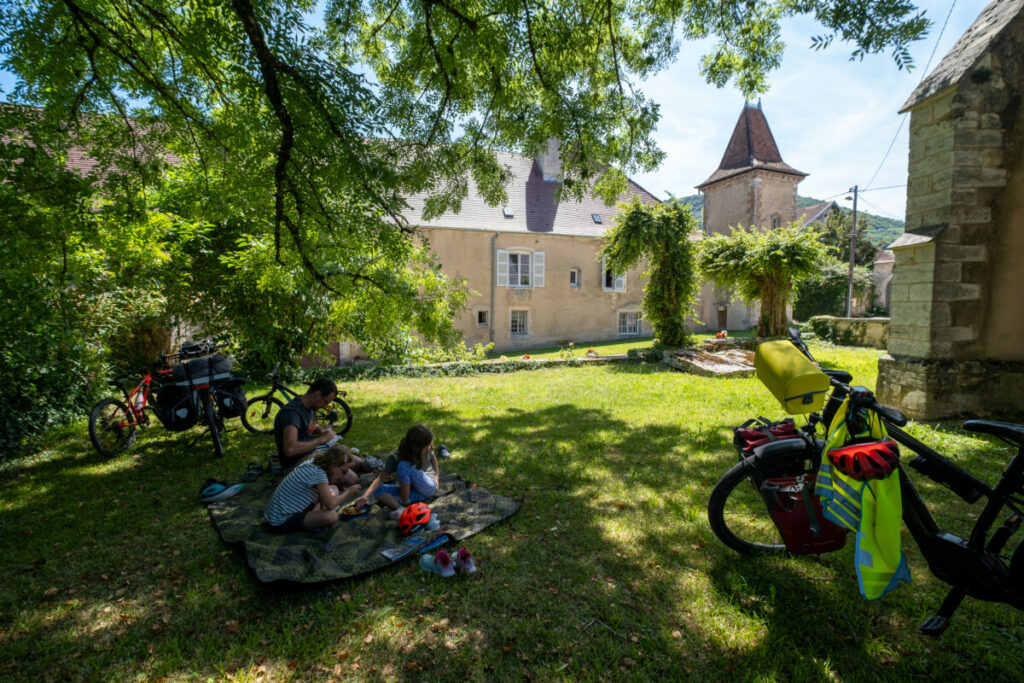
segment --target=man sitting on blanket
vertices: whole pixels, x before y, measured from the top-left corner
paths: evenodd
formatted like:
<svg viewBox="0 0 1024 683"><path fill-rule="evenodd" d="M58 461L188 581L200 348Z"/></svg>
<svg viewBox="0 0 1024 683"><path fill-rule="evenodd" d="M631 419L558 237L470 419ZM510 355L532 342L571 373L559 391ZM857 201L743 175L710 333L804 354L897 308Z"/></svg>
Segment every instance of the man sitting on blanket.
<svg viewBox="0 0 1024 683"><path fill-rule="evenodd" d="M275 417L274 426L274 434L279 459L286 469L290 469L316 451L334 443L338 438L333 429L333 425L321 426L316 423L316 412L330 407L337 395L336 385L330 379L321 378L314 381L309 387L306 393L293 399L282 408ZM348 470L342 483L348 485L358 482L358 473L371 471L359 457L353 456L356 460L354 470Z"/></svg>

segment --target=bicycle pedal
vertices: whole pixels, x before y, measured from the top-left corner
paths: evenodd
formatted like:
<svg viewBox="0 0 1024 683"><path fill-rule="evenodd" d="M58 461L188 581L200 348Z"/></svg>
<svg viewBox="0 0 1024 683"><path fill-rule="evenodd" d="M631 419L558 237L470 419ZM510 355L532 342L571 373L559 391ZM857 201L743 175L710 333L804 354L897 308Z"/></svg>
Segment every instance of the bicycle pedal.
<svg viewBox="0 0 1024 683"><path fill-rule="evenodd" d="M938 637L945 631L949 624L949 618L941 615L935 615L928 618L918 626L918 631L923 635L933 637Z"/></svg>

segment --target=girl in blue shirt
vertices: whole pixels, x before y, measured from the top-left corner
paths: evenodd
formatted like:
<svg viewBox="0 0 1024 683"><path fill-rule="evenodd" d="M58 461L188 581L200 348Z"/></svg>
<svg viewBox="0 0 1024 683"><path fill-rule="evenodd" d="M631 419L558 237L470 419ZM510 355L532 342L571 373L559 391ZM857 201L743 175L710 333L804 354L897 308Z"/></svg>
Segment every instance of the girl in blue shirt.
<svg viewBox="0 0 1024 683"><path fill-rule="evenodd" d="M433 434L425 425L414 425L407 433L400 443L395 454L397 458L397 467L394 474L394 484L384 484L376 479L362 496L363 501L374 491L379 490L378 501L398 513L408 504L429 499L435 495L440 477L439 465L434 452Z"/></svg>

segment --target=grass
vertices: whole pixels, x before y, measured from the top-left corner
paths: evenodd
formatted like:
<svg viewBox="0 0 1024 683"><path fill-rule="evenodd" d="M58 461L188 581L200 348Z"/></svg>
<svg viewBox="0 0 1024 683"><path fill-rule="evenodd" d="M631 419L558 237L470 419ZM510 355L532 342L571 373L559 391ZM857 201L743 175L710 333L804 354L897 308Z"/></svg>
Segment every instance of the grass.
<svg viewBox="0 0 1024 683"><path fill-rule="evenodd" d="M193 434L150 429L127 456L107 461L91 450L84 424L50 433L47 451L0 466L3 592L0 601L0 678L8 680L294 680L749 679L874 679L939 678L1020 680L1023 615L1009 607L967 599L939 642L916 635L915 626L938 608L946 589L930 575L909 537L904 539L915 582L872 604L860 599L853 570L852 545L834 555L798 558L742 558L720 544L708 529L704 509L713 483L735 460L728 428L754 415L780 416L779 407L754 379L716 380L678 373L656 365L618 364L486 376L369 381L346 385L356 416L348 441L369 453L391 450L410 423L425 422L456 456L441 465L493 491L524 499L519 514L467 541L481 568L477 575L444 580L424 574L410 561L358 580L302 589L264 586L250 572L241 553L222 545L195 494L206 477L237 478L248 462L271 452L271 440L235 430L228 435L226 458L214 460L208 436L189 446ZM944 424L914 427L913 434L958 454L958 461L988 480L996 479L1012 454L1007 446ZM814 347L825 365L850 369L863 384L873 386L878 351ZM926 481L921 489L938 517L961 533L979 511Z"/></svg>

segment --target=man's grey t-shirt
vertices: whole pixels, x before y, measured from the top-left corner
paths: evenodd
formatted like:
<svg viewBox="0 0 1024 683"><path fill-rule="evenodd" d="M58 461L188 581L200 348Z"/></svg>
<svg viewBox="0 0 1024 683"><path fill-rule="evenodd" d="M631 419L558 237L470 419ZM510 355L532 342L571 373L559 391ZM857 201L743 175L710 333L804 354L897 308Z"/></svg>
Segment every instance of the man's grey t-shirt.
<svg viewBox="0 0 1024 683"><path fill-rule="evenodd" d="M297 430L297 440L301 442L310 441L316 438L312 431L315 420L314 411L305 407L302 403L300 398L296 397L287 403L276 415L274 423L274 435L278 456L283 464L287 466L294 463L307 455L306 453L292 458L287 457L283 451L283 433L286 426L295 426Z"/></svg>

